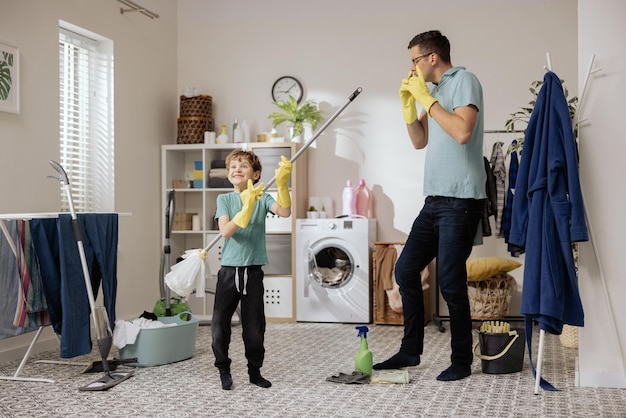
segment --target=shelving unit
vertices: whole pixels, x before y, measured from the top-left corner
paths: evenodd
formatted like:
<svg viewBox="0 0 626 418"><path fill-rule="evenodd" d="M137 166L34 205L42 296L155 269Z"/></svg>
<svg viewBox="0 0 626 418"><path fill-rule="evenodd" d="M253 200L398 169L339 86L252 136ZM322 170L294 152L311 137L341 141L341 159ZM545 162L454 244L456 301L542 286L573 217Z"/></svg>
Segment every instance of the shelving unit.
<svg viewBox="0 0 626 418"><path fill-rule="evenodd" d="M181 144L163 145L161 166L162 178L162 219L165 220L168 193L173 189L175 193L175 213L198 214L200 222L200 230L173 230L170 237L172 263L188 249L206 247L220 232L213 221L216 209L217 195L232 191L232 188L208 188L208 177L212 160L224 160L232 150L240 148L253 150L260 157L263 167L261 181L266 183L274 177L274 173L281 155L291 158L303 145L290 142L274 143L233 143L212 145L206 144ZM290 190L292 197L292 214L290 218L280 218L268 214L266 226L269 264L264 267L265 275L265 310L268 321L279 322L295 322L295 240L293 236L296 218L306 217L307 191L307 153L303 153L293 165L290 183ZM207 288L215 288L216 276L220 266L221 251L223 240L219 240L209 251L207 262ZM199 298L194 295L189 296L190 308L201 321L208 321L213 308L213 294L207 294L205 298ZM196 161L202 161L202 188L173 188L173 181L184 180L189 173L193 175ZM273 185L266 191L275 195L277 189ZM165 237L165 221L162 221L162 237Z"/></svg>

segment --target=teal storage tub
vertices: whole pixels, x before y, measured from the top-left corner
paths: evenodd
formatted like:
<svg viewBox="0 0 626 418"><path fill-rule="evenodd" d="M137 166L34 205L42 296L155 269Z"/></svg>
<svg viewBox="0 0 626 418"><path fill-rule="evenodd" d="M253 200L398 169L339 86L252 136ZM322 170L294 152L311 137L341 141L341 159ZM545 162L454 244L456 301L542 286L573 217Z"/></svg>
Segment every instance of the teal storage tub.
<svg viewBox="0 0 626 418"><path fill-rule="evenodd" d="M137 358L137 362L127 364L131 366L137 366L141 367L156 366L172 363L188 359L194 356L199 320L189 312L183 312L175 316L167 317L158 317L158 321L168 324L174 323L178 325L159 328L149 328L141 329L134 344L129 344L119 350L120 359Z"/></svg>

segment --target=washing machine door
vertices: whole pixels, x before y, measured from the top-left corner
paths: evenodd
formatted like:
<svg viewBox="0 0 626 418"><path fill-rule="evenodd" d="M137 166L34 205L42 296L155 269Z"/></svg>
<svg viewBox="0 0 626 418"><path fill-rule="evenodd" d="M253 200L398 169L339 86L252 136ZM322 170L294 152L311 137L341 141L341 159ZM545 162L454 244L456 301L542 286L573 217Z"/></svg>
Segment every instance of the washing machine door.
<svg viewBox="0 0 626 418"><path fill-rule="evenodd" d="M369 276L367 242L364 250L359 251L356 243L336 237L321 238L314 242L309 242L304 245L304 264L300 267L305 270L298 294L298 319L306 321L337 322L368 322L370 317Z"/></svg>

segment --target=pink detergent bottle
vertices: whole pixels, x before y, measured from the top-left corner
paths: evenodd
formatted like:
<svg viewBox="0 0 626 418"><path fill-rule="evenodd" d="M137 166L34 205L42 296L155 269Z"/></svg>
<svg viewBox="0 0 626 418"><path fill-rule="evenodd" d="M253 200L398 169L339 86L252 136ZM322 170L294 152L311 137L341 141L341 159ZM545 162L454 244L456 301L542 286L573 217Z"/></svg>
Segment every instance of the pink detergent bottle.
<svg viewBox="0 0 626 418"><path fill-rule="evenodd" d="M356 187L355 192L356 213L367 218L373 218L373 210L372 193L367 187L364 179L361 179L358 186Z"/></svg>

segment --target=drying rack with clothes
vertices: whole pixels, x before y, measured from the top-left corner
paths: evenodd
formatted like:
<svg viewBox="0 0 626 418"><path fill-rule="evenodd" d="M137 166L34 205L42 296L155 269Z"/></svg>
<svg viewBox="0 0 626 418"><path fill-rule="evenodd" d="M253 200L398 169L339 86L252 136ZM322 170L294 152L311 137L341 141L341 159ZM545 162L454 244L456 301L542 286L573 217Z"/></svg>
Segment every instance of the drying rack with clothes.
<svg viewBox="0 0 626 418"><path fill-rule="evenodd" d="M0 236L0 257L3 268L3 285L9 290L0 296L0 306L4 311L2 317L14 307L15 314L7 317L15 318L12 324L2 322L0 338L6 338L37 330L14 376L0 376L4 380L15 380L53 382L47 379L19 377L44 327L52 325L60 345L60 357L66 359L90 353L92 348L90 333L90 311L84 279L73 233L71 215L67 213L32 213L28 214L0 214L0 225L3 232ZM110 322L113 329L115 320L115 304L117 285L117 262L118 216L131 214L105 213L80 213L77 218L82 232L89 269L93 274L90 285L97 291L101 286L105 308L111 313ZM16 318L26 318L19 323Z"/></svg>

